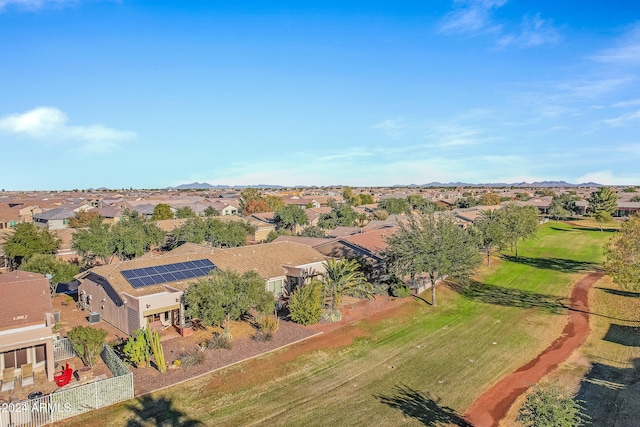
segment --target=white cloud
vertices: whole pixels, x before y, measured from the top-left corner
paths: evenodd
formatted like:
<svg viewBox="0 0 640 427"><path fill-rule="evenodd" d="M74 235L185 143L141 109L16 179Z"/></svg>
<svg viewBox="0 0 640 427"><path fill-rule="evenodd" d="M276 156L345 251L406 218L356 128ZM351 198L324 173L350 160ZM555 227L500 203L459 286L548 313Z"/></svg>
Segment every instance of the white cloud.
<svg viewBox="0 0 640 427"><path fill-rule="evenodd" d="M560 40L560 35L550 20L542 19L539 13L531 17L527 15L524 16L521 23L516 31L508 31L503 23L497 22L493 16L493 12L506 4L508 0L454 0L455 8L445 16L439 27L439 31L445 34L463 34L471 36L476 36L482 34L492 34L496 39L497 46L503 48L510 46L522 48L528 48L551 44L557 44Z"/></svg>
<svg viewBox="0 0 640 427"><path fill-rule="evenodd" d="M429 142L434 144L439 147L448 147L461 146L478 145L495 139L484 136L484 131L475 127L456 124L443 124L441 125L436 125L431 127L430 132L425 135L425 137Z"/></svg>
<svg viewBox="0 0 640 427"><path fill-rule="evenodd" d="M0 12L10 7L15 7L28 10L36 10L41 9L45 7L52 6L63 6L69 4L75 4L80 0L0 0Z"/></svg>
<svg viewBox="0 0 640 427"><path fill-rule="evenodd" d="M613 104L612 107L616 108L623 107L637 106L640 105L640 99L633 99L631 100L618 102Z"/></svg>
<svg viewBox="0 0 640 427"><path fill-rule="evenodd" d="M507 34L498 40L498 45L501 47L513 46L526 48L544 45L556 45L560 40L560 36L550 20L545 20L540 17L540 13L533 16L534 17L524 16L519 34Z"/></svg>
<svg viewBox="0 0 640 427"><path fill-rule="evenodd" d="M386 136L393 138L399 138L403 136L404 132L408 125L407 121L404 118L400 117L399 118L389 119L383 121L372 126L373 129L378 129L382 131Z"/></svg>
<svg viewBox="0 0 640 427"><path fill-rule="evenodd" d="M457 7L451 12L446 15L439 28L442 33L449 34L465 34L474 35L482 33L493 33L501 31L501 26L494 23L491 15L493 10L502 7L508 0L456 0Z"/></svg>
<svg viewBox="0 0 640 427"><path fill-rule="evenodd" d="M612 127L620 127L631 124L636 123L640 120L640 110L633 112L629 113L610 119L603 120L603 122Z"/></svg>
<svg viewBox="0 0 640 427"><path fill-rule="evenodd" d="M634 65L640 63L640 24L636 24L619 39L616 47L603 50L591 57L593 59L599 62L616 64L621 65Z"/></svg>
<svg viewBox="0 0 640 427"><path fill-rule="evenodd" d="M137 135L131 131L122 131L106 127L100 124L85 126L71 126L67 124L68 119L65 113L58 109L51 107L39 107L21 114L14 114L0 117L0 132L26 136L34 139L43 140L47 142L72 141L83 142L80 150L86 153L95 153L108 151L116 147L118 142L133 139Z"/></svg>

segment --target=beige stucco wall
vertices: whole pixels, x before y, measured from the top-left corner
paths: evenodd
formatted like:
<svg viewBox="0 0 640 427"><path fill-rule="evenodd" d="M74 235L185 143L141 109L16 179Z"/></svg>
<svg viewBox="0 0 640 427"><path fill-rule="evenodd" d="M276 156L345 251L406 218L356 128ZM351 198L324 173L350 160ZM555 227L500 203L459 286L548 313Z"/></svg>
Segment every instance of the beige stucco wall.
<svg viewBox="0 0 640 427"><path fill-rule="evenodd" d="M45 362L36 364L34 360L29 360L33 365L34 371L46 370L49 381L53 380L54 365L53 354L53 345L51 324L41 324L0 331L0 353L44 344L45 346ZM0 368L4 368L3 364Z"/></svg>
<svg viewBox="0 0 640 427"><path fill-rule="evenodd" d="M79 287L79 292L84 290L87 295L91 295L91 303L87 312L94 311L100 313L102 321L105 321L128 335L127 322L127 311L124 305L118 306L107 294L103 287L96 284L90 281L83 281Z"/></svg>

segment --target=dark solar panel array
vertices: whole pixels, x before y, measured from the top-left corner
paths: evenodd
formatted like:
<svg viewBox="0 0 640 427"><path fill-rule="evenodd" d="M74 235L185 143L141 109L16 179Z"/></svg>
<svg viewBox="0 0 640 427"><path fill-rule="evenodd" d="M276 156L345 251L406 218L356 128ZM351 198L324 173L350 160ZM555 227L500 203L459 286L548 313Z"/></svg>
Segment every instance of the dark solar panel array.
<svg viewBox="0 0 640 427"><path fill-rule="evenodd" d="M189 261L164 265L127 270L121 272L128 282L135 288L194 278L208 275L210 271L216 268L214 264L208 259L201 259L199 260Z"/></svg>

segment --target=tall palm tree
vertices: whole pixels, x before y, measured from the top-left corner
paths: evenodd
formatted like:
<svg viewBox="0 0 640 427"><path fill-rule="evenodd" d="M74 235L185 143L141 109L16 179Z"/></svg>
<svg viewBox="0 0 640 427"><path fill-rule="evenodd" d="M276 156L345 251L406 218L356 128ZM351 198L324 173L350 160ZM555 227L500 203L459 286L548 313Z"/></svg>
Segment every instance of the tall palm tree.
<svg viewBox="0 0 640 427"><path fill-rule="evenodd" d="M329 259L324 263L325 271L322 276L326 291L329 295L331 299L332 309L337 309L341 306L343 296L353 290L359 290L368 295L373 295L372 285L368 283L357 261L353 259L345 259L341 260Z"/></svg>

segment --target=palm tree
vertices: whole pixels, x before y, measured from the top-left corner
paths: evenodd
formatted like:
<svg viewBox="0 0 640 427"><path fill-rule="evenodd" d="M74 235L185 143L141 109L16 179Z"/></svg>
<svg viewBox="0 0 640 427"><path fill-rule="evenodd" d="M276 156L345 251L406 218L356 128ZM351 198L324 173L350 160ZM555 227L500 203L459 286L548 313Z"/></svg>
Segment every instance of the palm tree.
<svg viewBox="0 0 640 427"><path fill-rule="evenodd" d="M333 310L338 309L341 305L343 296L351 291L358 290L367 295L373 295L372 285L367 282L365 277L357 261L353 259L345 259L341 260L329 259L324 263L325 271L322 275L322 278L326 291L330 296Z"/></svg>

